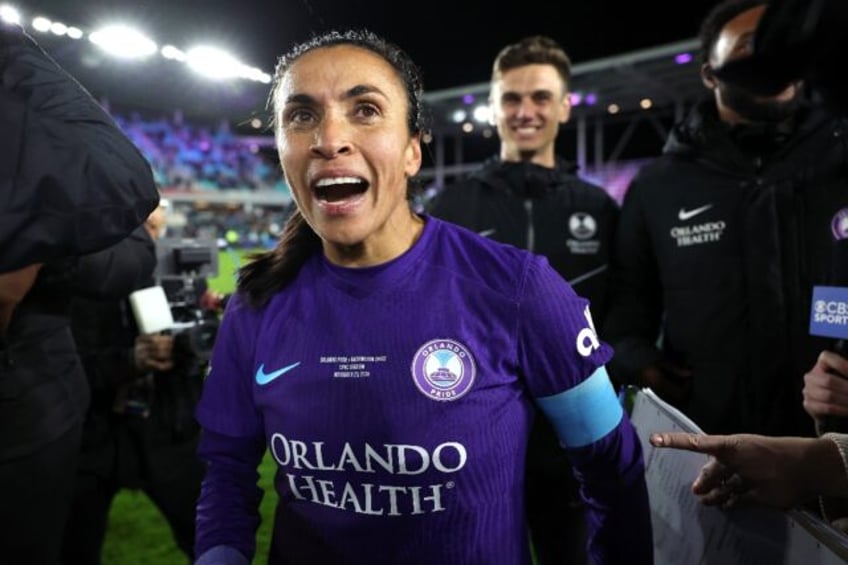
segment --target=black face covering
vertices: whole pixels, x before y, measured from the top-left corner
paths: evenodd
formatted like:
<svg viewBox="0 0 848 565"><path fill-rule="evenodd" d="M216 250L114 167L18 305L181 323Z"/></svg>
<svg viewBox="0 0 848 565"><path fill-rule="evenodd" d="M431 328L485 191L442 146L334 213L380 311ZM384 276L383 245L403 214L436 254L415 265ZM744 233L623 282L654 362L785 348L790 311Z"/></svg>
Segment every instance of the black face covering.
<svg viewBox="0 0 848 565"><path fill-rule="evenodd" d="M729 83L721 82L722 89L720 95L724 104L749 121L756 123L780 123L791 117L799 107L798 95L788 101L762 100L749 91Z"/></svg>

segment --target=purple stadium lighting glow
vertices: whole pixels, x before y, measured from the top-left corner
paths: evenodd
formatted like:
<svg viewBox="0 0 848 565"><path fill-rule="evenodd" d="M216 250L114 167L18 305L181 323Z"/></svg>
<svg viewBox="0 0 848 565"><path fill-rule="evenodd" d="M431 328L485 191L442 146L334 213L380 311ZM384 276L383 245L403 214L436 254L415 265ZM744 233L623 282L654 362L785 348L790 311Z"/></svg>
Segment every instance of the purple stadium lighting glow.
<svg viewBox="0 0 848 565"><path fill-rule="evenodd" d="M585 104L589 105L590 106L595 105L597 102L597 95L594 93L587 93L584 99Z"/></svg>
<svg viewBox="0 0 848 565"><path fill-rule="evenodd" d="M570 98L570 102L572 106L576 106L580 105L583 101L583 97L581 93L576 92L572 92L569 96Z"/></svg>
<svg viewBox="0 0 848 565"><path fill-rule="evenodd" d="M674 61L678 64L686 64L692 61L693 57L691 53L681 53L675 56Z"/></svg>
<svg viewBox="0 0 848 565"><path fill-rule="evenodd" d="M473 104L475 99L473 95L471 94L465 94L462 99L465 104Z"/></svg>

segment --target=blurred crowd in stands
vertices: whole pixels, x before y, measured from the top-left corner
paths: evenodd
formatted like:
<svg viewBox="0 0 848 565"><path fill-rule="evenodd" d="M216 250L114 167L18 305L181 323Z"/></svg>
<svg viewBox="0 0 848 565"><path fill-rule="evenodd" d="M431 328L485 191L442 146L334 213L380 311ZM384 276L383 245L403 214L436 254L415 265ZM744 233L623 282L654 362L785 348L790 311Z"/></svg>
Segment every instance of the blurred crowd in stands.
<svg viewBox="0 0 848 565"><path fill-rule="evenodd" d="M154 119L143 118L137 111L125 116L113 112L113 116L121 128L131 139L152 165L156 181L165 188L183 190L223 190L238 189L261 190L288 190L275 157L273 143L268 144L268 150L264 152L262 146L254 141L235 136L226 120L214 126L187 123L178 111L170 117Z"/></svg>
<svg viewBox="0 0 848 565"><path fill-rule="evenodd" d="M290 194L279 165L271 136L246 136L235 134L226 119L217 124L193 122L184 118L179 110L168 116L149 117L136 111L122 112L112 109L111 113L117 123L144 155L153 168L155 180L171 203L168 219L169 236L218 240L221 247L251 248L272 247L292 208L291 198L275 199L273 204L217 203L213 199L182 201L177 195L185 193L204 193L246 191L252 193ZM588 168L577 173L584 179L602 186L620 203L629 182L643 162L629 161ZM415 207L421 210L442 188L430 183L418 197Z"/></svg>

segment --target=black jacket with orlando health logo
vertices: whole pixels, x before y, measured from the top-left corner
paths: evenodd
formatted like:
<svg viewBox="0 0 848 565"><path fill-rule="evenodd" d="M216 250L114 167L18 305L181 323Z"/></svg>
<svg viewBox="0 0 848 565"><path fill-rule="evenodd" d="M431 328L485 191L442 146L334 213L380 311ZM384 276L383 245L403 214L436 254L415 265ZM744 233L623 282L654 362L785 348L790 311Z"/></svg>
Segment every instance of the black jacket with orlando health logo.
<svg viewBox="0 0 848 565"><path fill-rule="evenodd" d="M768 434L812 435L813 423L802 407L803 377L829 342L808 335L812 286L829 282L833 240L848 237L848 149L845 122L808 107L799 111L794 128L731 128L718 120L713 100L698 105L686 120L674 128L662 156L641 170L625 194L616 249L612 309L601 333L617 350L610 367L620 381L637 382L642 369L663 359L693 371L688 398L680 407L709 433L759 432Z"/></svg>
<svg viewBox="0 0 848 565"><path fill-rule="evenodd" d="M577 294L589 300L596 325L606 314L608 266L618 213L618 206L614 199L601 188L584 181L574 174L575 168L562 160L557 160L557 167L553 169L527 163L502 162L499 158L491 158L479 169L464 179L448 186L433 199L428 207L432 215L473 230L485 236L547 257L552 267L570 283Z"/></svg>

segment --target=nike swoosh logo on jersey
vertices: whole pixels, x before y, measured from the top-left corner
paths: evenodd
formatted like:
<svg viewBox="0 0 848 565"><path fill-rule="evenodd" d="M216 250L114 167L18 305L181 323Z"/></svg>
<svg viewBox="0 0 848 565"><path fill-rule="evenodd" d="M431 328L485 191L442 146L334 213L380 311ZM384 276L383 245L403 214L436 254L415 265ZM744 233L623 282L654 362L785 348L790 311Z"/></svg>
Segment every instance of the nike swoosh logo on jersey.
<svg viewBox="0 0 848 565"><path fill-rule="evenodd" d="M679 209L678 217L680 221L685 221L694 217L712 208L713 204L707 204L707 205L688 211L683 208Z"/></svg>
<svg viewBox="0 0 848 565"><path fill-rule="evenodd" d="M483 237L488 237L495 234L496 233L496 229L493 228L484 230L478 232L478 236L479 235Z"/></svg>
<svg viewBox="0 0 848 565"><path fill-rule="evenodd" d="M300 365L300 361L277 370L270 373L265 373L263 364L258 368L255 376L256 382L260 385L265 385L269 383Z"/></svg>

